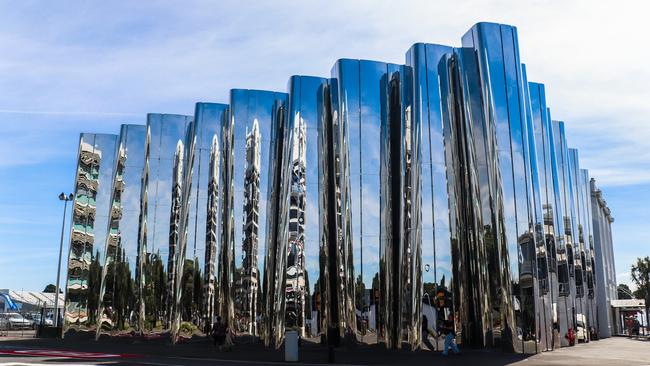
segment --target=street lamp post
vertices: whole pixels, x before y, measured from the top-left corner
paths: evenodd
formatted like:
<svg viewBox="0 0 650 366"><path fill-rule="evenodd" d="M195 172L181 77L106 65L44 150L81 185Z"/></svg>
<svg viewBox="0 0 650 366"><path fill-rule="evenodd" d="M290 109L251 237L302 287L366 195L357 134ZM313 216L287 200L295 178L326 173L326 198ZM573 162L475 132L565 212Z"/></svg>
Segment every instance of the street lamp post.
<svg viewBox="0 0 650 366"><path fill-rule="evenodd" d="M60 271L62 254L65 224L66 215L67 211L67 202L73 200L74 196L71 192L67 197L63 192L59 195L59 199L64 202L63 221L61 230L60 243L59 254L58 259L57 274L55 294L54 308L54 327L57 328L58 326L59 312L58 308L59 296Z"/></svg>

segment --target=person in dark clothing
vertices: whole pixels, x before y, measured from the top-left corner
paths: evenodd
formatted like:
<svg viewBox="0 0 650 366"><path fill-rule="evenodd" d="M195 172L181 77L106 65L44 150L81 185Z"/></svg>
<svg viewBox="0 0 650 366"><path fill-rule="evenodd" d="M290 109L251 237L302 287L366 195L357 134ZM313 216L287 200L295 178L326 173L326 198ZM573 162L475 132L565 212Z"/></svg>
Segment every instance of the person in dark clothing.
<svg viewBox="0 0 650 366"><path fill-rule="evenodd" d="M456 337L454 321L453 317L449 320L445 320L442 328L442 332L445 336L444 346L442 355L447 357L449 348L451 348L454 354L459 354L459 350L455 342L455 337Z"/></svg>
<svg viewBox="0 0 650 366"><path fill-rule="evenodd" d="M213 326L212 330L213 334L214 346L218 347L220 352L224 346L226 338L227 330L225 324L221 321L221 317L217 317L217 319Z"/></svg>
<svg viewBox="0 0 650 366"><path fill-rule="evenodd" d="M423 314L422 323L422 327L421 331L422 335L422 342L432 351L436 350L435 349L435 348L431 342L430 343L429 336L428 321L427 317Z"/></svg>

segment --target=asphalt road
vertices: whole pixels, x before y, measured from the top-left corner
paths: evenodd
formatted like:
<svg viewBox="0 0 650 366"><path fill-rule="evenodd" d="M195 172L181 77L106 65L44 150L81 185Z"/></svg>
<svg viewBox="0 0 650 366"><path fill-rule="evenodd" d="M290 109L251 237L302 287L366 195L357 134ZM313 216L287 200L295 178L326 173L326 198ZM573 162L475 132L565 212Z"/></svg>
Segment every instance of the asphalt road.
<svg viewBox="0 0 650 366"><path fill-rule="evenodd" d="M219 353L207 343L177 345L125 344L114 344L98 342L80 343L75 347L71 342L48 340L5 339L0 341L0 366L9 365L147 365L169 366L184 365L277 365L282 363L282 351L269 351L258 345L241 345L232 352ZM439 352L428 352L388 351L370 347L358 347L354 349L337 349L336 356L340 364L358 365L379 364L436 365L542 365L546 366L563 365L650 366L650 341L621 338L612 338L530 356L507 354L499 351L483 350L462 350L461 355L444 357ZM305 363L293 363L299 365L321 365L327 362L327 353L325 348L315 345L301 348L301 359Z"/></svg>

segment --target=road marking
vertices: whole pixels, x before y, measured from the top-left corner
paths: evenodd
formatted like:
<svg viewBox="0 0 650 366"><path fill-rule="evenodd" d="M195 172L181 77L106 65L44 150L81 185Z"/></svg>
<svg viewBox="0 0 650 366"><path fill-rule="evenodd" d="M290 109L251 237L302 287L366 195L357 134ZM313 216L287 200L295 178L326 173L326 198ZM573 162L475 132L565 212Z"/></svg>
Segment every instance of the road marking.
<svg viewBox="0 0 650 366"><path fill-rule="evenodd" d="M143 365L150 365L169 366L185 366L185 364L180 364L166 363L152 362L136 361L132 363L134 364Z"/></svg>
<svg viewBox="0 0 650 366"><path fill-rule="evenodd" d="M6 363L0 363L0 366L50 366L53 364L41 363L34 363L14 362L10 362ZM75 364L75 366L93 366L95 365L87 364Z"/></svg>
<svg viewBox="0 0 650 366"><path fill-rule="evenodd" d="M51 357L85 359L96 359L113 358L134 357L138 357L134 355L129 355L105 353L84 352L47 349L23 349L19 350L14 349L0 350L0 354L6 354L18 356L26 355L30 356Z"/></svg>
<svg viewBox="0 0 650 366"><path fill-rule="evenodd" d="M288 362L280 361L256 361L246 360L228 359L206 358L183 357L175 356L171 356L167 358L173 359L186 360L201 361L222 362L226 363L245 364L275 365L286 365ZM310 363L292 362L291 364L295 365L308 366L322 366L322 363ZM360 366L353 364L338 364L344 366Z"/></svg>

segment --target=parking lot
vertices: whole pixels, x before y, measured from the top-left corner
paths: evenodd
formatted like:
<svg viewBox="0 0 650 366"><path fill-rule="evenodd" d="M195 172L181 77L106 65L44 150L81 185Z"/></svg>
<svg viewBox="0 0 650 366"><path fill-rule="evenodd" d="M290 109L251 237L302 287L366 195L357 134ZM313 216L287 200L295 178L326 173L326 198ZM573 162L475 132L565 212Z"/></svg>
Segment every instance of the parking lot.
<svg viewBox="0 0 650 366"><path fill-rule="evenodd" d="M37 312L26 312L22 313L16 312L0 312L0 340L27 338L32 338L36 337L38 330L41 326L51 326L52 322L51 318L45 318L42 320L41 314Z"/></svg>
<svg viewBox="0 0 650 366"><path fill-rule="evenodd" d="M30 329L22 329L20 330L0 330L0 340L10 339L23 338L32 338L36 337L36 330Z"/></svg>

